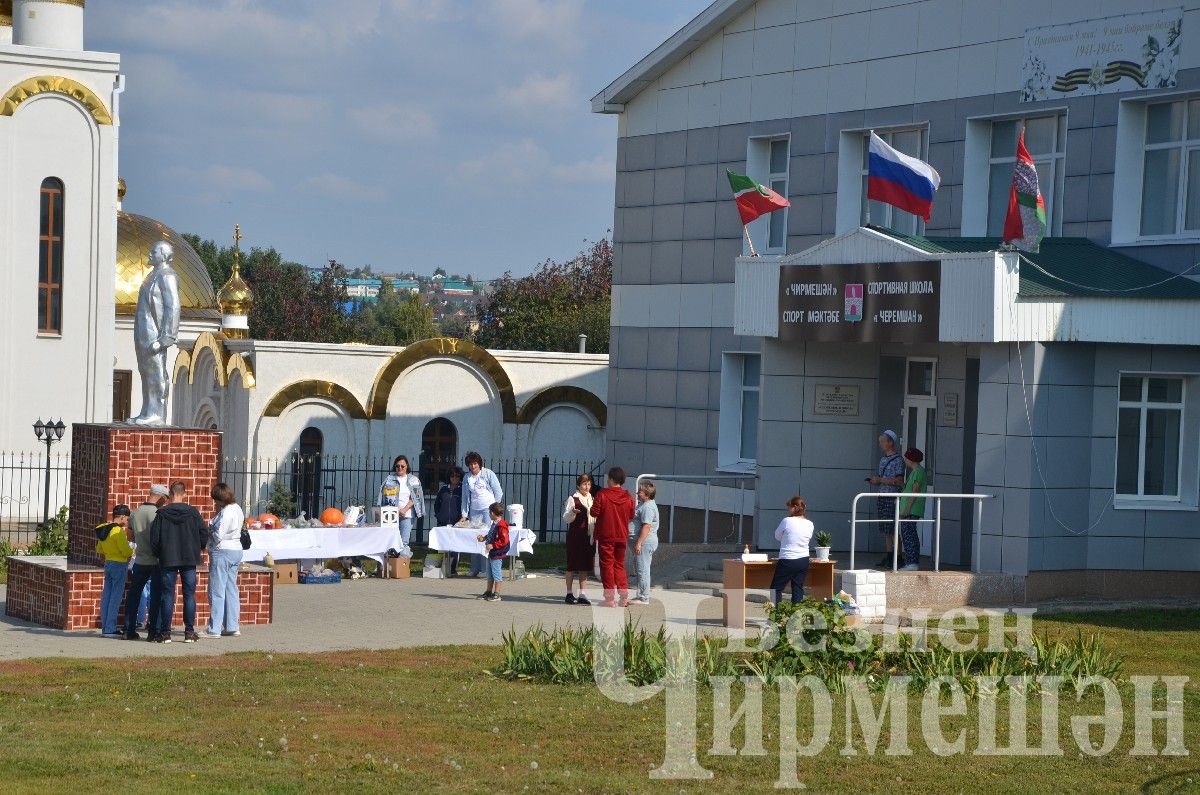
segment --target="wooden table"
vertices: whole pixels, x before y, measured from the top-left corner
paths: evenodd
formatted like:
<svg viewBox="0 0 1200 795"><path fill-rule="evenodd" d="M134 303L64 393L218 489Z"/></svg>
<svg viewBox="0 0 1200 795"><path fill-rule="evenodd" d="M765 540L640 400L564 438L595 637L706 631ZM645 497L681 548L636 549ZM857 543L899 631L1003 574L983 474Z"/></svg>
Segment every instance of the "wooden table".
<svg viewBox="0 0 1200 795"><path fill-rule="evenodd" d="M746 591L753 589L769 589L775 573L776 561L754 562L744 562L739 558L723 560L723 579L722 583L724 604L724 626L744 629L746 616ZM835 560L820 561L811 558L804 586L808 595L818 599L832 598L834 591Z"/></svg>

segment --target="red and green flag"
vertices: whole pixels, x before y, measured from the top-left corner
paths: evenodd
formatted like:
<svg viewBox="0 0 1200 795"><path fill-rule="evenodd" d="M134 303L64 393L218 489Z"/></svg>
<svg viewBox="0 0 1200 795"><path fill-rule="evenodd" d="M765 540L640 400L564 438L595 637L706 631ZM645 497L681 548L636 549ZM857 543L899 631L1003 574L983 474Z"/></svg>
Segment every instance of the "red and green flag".
<svg viewBox="0 0 1200 795"><path fill-rule="evenodd" d="M772 189L756 182L747 176L738 174L728 169L727 174L743 225L747 225L761 216L789 206L789 201Z"/></svg>
<svg viewBox="0 0 1200 795"><path fill-rule="evenodd" d="M1019 135L1009 202L1003 232L1004 243L1012 243L1015 247L1028 252L1037 253L1046 229L1046 217L1044 200L1040 191L1038 176L1034 163L1025 146L1024 139L1024 129Z"/></svg>

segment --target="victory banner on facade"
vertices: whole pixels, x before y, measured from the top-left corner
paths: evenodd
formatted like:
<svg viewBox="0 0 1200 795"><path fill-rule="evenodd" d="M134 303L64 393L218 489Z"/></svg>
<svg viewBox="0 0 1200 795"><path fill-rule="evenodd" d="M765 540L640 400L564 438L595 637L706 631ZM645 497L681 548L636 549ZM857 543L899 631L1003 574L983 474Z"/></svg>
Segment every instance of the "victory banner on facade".
<svg viewBox="0 0 1200 795"><path fill-rule="evenodd" d="M1025 55L1021 78L1021 102L1032 102L1071 96L1090 95L1142 89L1175 87L1180 54L1183 8L1175 8L1102 18L1075 23L1027 29L1024 38Z"/></svg>

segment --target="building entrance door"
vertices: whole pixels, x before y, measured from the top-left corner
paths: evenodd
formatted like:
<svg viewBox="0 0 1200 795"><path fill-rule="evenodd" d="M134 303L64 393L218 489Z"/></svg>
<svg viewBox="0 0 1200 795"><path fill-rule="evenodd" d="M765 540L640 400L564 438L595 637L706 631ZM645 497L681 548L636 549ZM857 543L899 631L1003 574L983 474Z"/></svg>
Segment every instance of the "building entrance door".
<svg viewBox="0 0 1200 795"><path fill-rule="evenodd" d="M931 491L936 471L935 449L936 413L937 408L936 379L937 359L909 357L906 362L905 392L901 441L901 452L910 448L918 448L924 455L923 463L927 473ZM932 532L929 523L920 523L918 527L921 538L922 554L931 554ZM926 519L933 507L926 502Z"/></svg>

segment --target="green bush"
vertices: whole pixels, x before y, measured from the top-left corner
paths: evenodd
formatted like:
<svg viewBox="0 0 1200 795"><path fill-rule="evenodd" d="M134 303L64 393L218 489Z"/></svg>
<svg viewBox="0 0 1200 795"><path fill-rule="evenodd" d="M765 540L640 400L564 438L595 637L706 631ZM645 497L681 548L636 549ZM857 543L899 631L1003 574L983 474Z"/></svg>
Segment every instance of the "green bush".
<svg viewBox="0 0 1200 795"><path fill-rule="evenodd" d="M8 557L14 555L18 554L19 550L6 539L0 539L0 583L7 583L7 571Z"/></svg>
<svg viewBox="0 0 1200 795"><path fill-rule="evenodd" d="M268 499L267 511L281 519L293 518L299 516L299 509L295 493L285 485L282 478L278 477L272 483ZM320 517L309 517L310 519Z"/></svg>
<svg viewBox="0 0 1200 795"><path fill-rule="evenodd" d="M674 670L677 675L706 685L713 676L753 675L769 683L780 677L819 676L833 692L843 692L845 677L864 676L871 690L883 690L892 676L908 676L912 691L921 692L941 676L958 680L967 696L978 696L979 676L1000 677L999 690L1008 686L1003 677L1018 677L1024 686L1036 687L1039 676L1060 676L1069 681L1091 676L1117 679L1122 673L1122 658L1106 651L1094 636L1052 641L1035 635L1032 650L1019 648L1010 638L1002 649L951 650L930 637L927 646L917 648L910 636L901 634L887 644L864 630L847 628L843 612L833 605L807 598L801 602L766 606L768 625L750 651L727 652L721 639L708 637L669 639L662 628L653 634L627 621L621 634L601 634L595 627L546 629L539 625L519 634L514 631L503 635L501 664L486 673L500 678L578 684L624 675L634 686L660 682L669 673L668 657L682 655ZM596 669L597 651L601 660L624 659L624 671Z"/></svg>
<svg viewBox="0 0 1200 795"><path fill-rule="evenodd" d="M27 554L33 556L59 556L67 554L68 540L68 506L62 506L56 516L38 526L34 541L27 550Z"/></svg>

